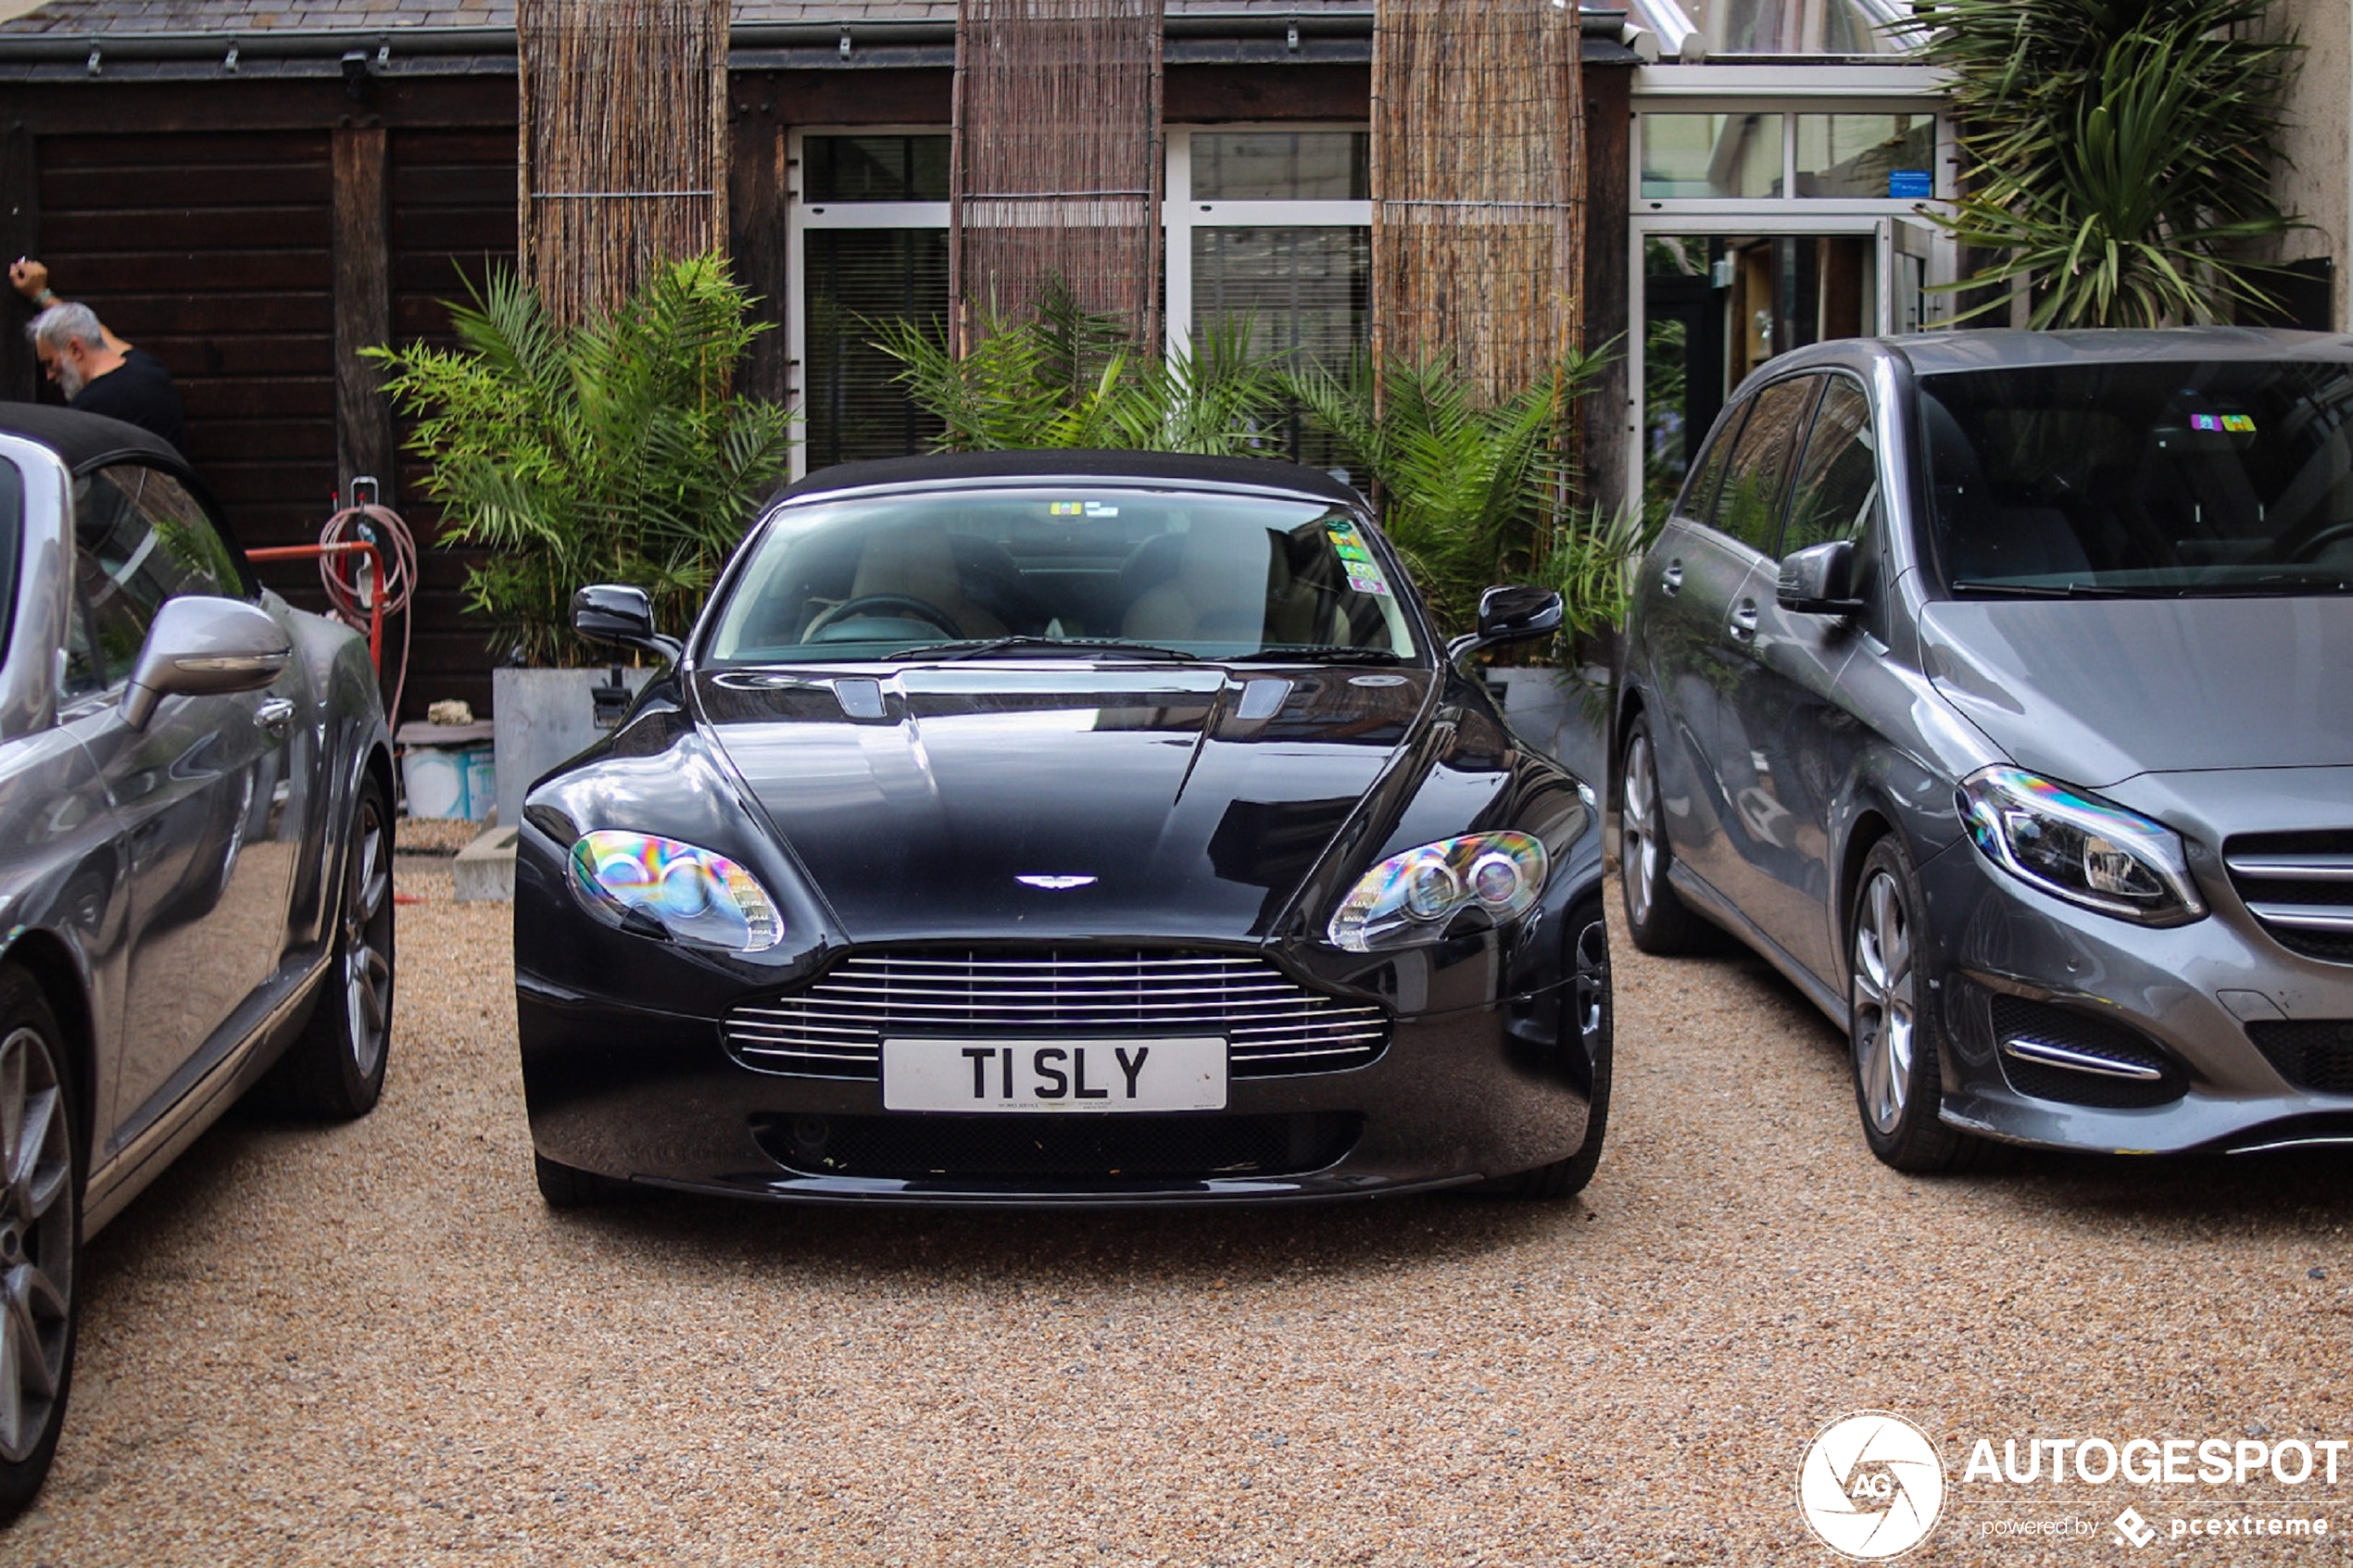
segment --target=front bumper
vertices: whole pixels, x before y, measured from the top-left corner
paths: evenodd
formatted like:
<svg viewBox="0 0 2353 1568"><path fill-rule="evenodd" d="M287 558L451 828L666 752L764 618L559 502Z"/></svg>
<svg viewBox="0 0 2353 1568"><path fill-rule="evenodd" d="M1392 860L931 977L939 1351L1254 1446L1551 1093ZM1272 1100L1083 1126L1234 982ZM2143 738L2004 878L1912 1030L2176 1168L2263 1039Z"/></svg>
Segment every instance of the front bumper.
<svg viewBox="0 0 2353 1568"><path fill-rule="evenodd" d="M884 1112L880 1083L789 1076L746 1068L727 1054L717 1022L523 987L518 993L523 1072L535 1147L549 1160L616 1178L734 1196L795 1200L1002 1205L1172 1204L1331 1199L1466 1184L1566 1159L1584 1141L1588 1102L1574 1030L1560 1027L1564 986L1506 1003L1398 1020L1388 1049L1372 1063L1344 1071L1231 1080L1227 1110L1178 1115L935 1116ZM795 1151L796 1127L823 1139L812 1121L865 1137L890 1124L1043 1123L1155 1123L1154 1135L1181 1135L1189 1123L1216 1140L1234 1128L1289 1129L1292 1169L1242 1175L1165 1170L1146 1176L1082 1170L1010 1176L836 1174Z"/></svg>
<svg viewBox="0 0 2353 1568"><path fill-rule="evenodd" d="M2353 1142L2353 1094L2326 1093L2291 1080L2257 1044L2249 1024L2353 1022L2353 966L2297 957L2265 935L2223 882L2200 877L2211 912L2188 925L2155 930L2103 916L2036 891L1998 871L1963 841L1921 864L1919 875L1947 964L1936 987L1944 1036L1944 1120L1971 1132L2011 1143L2129 1153L2248 1150L2298 1143ZM2082 1021L2092 1047L2137 1040L2165 1076L2144 1094L2167 1096L2161 1104L2079 1104L2024 1091L2021 1085L2112 1100L2116 1082L2037 1070L2004 1049L2006 1040L2036 1035L2020 1018L2051 1019L2038 1008Z"/></svg>

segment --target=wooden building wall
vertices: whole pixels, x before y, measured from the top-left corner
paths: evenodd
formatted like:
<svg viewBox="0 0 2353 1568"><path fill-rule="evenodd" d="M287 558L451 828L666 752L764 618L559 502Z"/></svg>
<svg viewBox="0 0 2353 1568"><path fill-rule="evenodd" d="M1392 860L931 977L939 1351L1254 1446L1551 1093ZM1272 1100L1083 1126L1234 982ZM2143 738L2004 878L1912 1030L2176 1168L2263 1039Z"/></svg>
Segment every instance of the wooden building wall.
<svg viewBox="0 0 2353 1568"><path fill-rule="evenodd" d="M422 563L405 715L417 718L432 698L463 696L486 714L494 654L484 627L460 610L466 554L441 548L414 459L390 456L401 433L350 351L383 338L449 341L444 301L516 255L515 79L492 68L474 74L386 79L364 105L351 101L339 80L286 76L194 81L19 80L0 84L0 249L45 258L65 295L89 301L120 333L155 352L174 372L189 408L191 458L222 496L233 526L249 546L313 540L352 466L391 473L390 498L417 532ZM790 287L786 216L786 134L792 127L950 123L951 72L916 68L738 69L731 78L730 231L736 270L781 324ZM1365 119L1370 80L1363 64L1169 65L1164 88L1168 122ZM1586 90L1596 130L1589 285L1597 339L1624 330L1624 153L1625 71L1588 71ZM0 398L44 395L21 334L21 302L0 307ZM744 379L747 391L781 396L790 352L781 329L764 335ZM301 563L270 568L267 578L296 603L321 608L314 568Z"/></svg>
<svg viewBox="0 0 2353 1568"><path fill-rule="evenodd" d="M419 538L421 565L404 709L413 718L434 697L461 696L488 712L492 650L460 606L468 554L436 547L436 514L420 493L421 472L357 347L387 339L451 342L444 302L516 256L515 132L511 78L387 85L364 113L334 84L286 82L11 85L18 133L10 160L28 171L34 199L13 216L7 248L44 259L61 295L90 304L119 334L154 354L171 370L188 411L188 454L248 546L312 542L350 476L373 471ZM263 566L264 580L304 608L325 608L314 566L300 562ZM0 396L33 396L38 382L28 355L0 360ZM22 304L6 308L8 336L21 344Z"/></svg>

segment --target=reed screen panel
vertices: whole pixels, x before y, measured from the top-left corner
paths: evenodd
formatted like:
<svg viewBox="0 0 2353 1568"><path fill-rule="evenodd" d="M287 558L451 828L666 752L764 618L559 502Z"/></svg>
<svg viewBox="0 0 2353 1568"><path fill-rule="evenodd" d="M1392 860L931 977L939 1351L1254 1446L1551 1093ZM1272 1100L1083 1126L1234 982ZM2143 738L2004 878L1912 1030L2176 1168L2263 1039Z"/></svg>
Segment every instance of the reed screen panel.
<svg viewBox="0 0 2353 1568"><path fill-rule="evenodd" d="M1374 52L1372 120L1374 345L1377 355L1425 359L1449 353L1489 395L1500 399L1528 385L1579 343L1582 310L1584 151L1578 8L1546 0L1379 0Z"/></svg>
<svg viewBox="0 0 2353 1568"><path fill-rule="evenodd" d="M518 0L522 250L527 276L539 284L553 318L568 324L611 309L642 282L656 265L716 250L725 242L725 98L729 12L728 0Z"/></svg>
<svg viewBox="0 0 2353 1568"><path fill-rule="evenodd" d="M1162 9L1158 0L962 0L959 17L951 219L951 270L961 331L989 315L1023 316L1051 279L1061 278L1083 309L1120 317L1145 343L1158 343L1162 171Z"/></svg>

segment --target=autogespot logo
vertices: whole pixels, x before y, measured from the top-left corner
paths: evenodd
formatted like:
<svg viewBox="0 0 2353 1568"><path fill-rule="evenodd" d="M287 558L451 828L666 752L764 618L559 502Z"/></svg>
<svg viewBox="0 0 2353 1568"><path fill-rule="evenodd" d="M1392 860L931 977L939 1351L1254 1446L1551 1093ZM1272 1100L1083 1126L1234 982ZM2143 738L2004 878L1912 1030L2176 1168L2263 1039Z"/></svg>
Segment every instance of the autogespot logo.
<svg viewBox="0 0 2353 1568"><path fill-rule="evenodd" d="M1942 1512L1945 1490L1945 1473L1934 1445L1919 1428L1898 1415L1867 1410L1848 1416L1821 1430L1807 1448L1800 1467L1797 1494L1800 1511L1815 1536L1833 1550L1855 1560L1874 1561L1894 1558L1915 1548L1931 1533Z"/></svg>

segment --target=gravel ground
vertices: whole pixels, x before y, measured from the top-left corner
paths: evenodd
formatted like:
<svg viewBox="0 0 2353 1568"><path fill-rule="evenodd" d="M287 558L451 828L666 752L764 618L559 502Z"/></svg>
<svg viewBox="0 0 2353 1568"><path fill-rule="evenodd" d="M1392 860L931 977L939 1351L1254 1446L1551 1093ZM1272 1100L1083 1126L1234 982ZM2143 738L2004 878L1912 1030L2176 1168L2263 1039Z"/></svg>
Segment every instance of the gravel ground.
<svg viewBox="0 0 2353 1568"><path fill-rule="evenodd" d="M1873 1163L1854 1127L1838 1035L1755 962L1619 960L1620 1101L1608 1157L1586 1198L1546 1207L1437 1198L1307 1210L1047 1217L806 1211L666 1198L585 1217L545 1211L532 1183L512 1035L505 908L450 904L447 864L404 858L400 1014L387 1098L366 1123L315 1130L238 1116L213 1132L92 1247L77 1396L49 1490L0 1547L0 1562L53 1564L776 1562L785 1564L1822 1562L1792 1502L1797 1456L1818 1427L1861 1406L1909 1414L1958 1462L1977 1436L2353 1436L2347 1360L2353 1160L2311 1156L2221 1164L2034 1159L1992 1177L1908 1180ZM2188 1503L2108 1488L1957 1488L1942 1528L1913 1562L2339 1562L2353 1506L2324 1542L2111 1546L2105 1523L2128 1500L2157 1520ZM2025 1544L1983 1534L2000 1520L2096 1521L2097 1537Z"/></svg>

